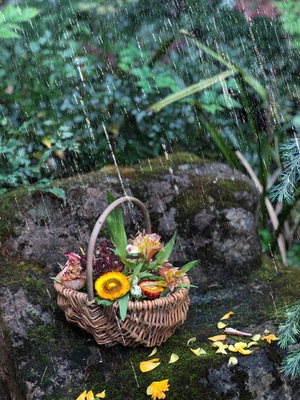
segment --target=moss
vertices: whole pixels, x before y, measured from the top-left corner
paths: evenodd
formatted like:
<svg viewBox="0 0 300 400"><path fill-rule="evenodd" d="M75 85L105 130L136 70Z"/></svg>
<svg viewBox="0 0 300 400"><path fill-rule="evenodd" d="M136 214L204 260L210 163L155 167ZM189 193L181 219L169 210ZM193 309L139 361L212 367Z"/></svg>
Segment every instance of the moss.
<svg viewBox="0 0 300 400"><path fill-rule="evenodd" d="M189 188L176 197L176 203L177 213L182 221L188 220L195 215L195 211L203 209L208 209L212 207L219 208L223 208L242 207L247 209L246 201L235 197L233 193L247 191L250 196L251 189L247 183L241 181L220 179L216 182L214 177L208 176L202 177L191 177L191 179L193 186Z"/></svg>
<svg viewBox="0 0 300 400"><path fill-rule="evenodd" d="M86 386L95 392L100 390L106 389L107 397L116 399L130 399L137 398L142 400L150 399L146 394L147 387L154 381L159 381L165 379L169 379L170 389L167 394L167 398L177 399L204 398L207 400L218 400L222 398L212 390L210 386L201 384L207 377L210 368L216 367L220 366L223 362L222 358L218 356L209 344L204 344L200 345L207 351L207 354L197 357L191 352L186 343L191 336L185 332L183 335L175 335L164 344L158 348L158 352L153 357L159 357L161 364L155 369L146 373L142 373L139 368L140 362L149 359L149 355L152 349L136 348L118 350L118 346L110 350L114 352L115 358L114 374L104 381L104 376L105 366L94 365ZM176 353L180 358L175 364L169 364L169 360L172 353ZM194 345L199 346L199 343Z"/></svg>

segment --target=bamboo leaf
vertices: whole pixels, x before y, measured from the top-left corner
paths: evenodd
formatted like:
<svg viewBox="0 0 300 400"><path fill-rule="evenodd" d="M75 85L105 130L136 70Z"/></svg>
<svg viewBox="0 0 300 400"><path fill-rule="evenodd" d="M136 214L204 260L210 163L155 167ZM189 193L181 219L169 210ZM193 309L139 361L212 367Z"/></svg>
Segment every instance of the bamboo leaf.
<svg viewBox="0 0 300 400"><path fill-rule="evenodd" d="M175 102L191 95L198 92L202 91L215 84L221 81L234 74L234 70L227 70L216 75L211 78L201 81L182 90L172 94L168 96L164 99L150 106L148 110L157 113L163 108Z"/></svg>
<svg viewBox="0 0 300 400"><path fill-rule="evenodd" d="M242 76L245 82L250 86L267 102L269 98L269 94L262 84L261 86L259 81L252 76L246 71L244 69L233 63L222 54L222 55L217 52L203 43L198 39L194 38L191 33L183 29L179 32L190 38L189 40L193 43L199 48L227 67L234 71L235 74L238 73Z"/></svg>

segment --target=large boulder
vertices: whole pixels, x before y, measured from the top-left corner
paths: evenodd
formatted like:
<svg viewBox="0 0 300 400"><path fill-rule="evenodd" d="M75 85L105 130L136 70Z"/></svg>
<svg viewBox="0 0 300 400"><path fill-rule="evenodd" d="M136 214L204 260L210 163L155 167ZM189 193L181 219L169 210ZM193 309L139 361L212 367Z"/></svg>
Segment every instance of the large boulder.
<svg viewBox="0 0 300 400"><path fill-rule="evenodd" d="M145 390L152 381L169 379L170 389L166 394L168 399L243 400L297 400L300 395L300 382L285 379L280 370L282 359L285 354L275 342L269 344L261 340L248 356L237 353L218 354L208 338L224 331L217 328L217 322L228 311L234 311L229 326L255 334L277 333L278 308L298 298L300 281L299 271L280 267L276 261L264 259L262 263L256 220L258 205L257 193L247 177L224 164L205 161L183 154L155 160L127 169L108 168L89 174L56 182L66 193L66 203L47 192L29 192L23 188L2 196L0 207L0 254L0 300L1 308L0 331L0 398L4 400L74 400L86 389L96 393L106 390L107 399L149 399ZM173 263L179 266L192 259L199 259L191 274L193 283L199 285L190 289L191 306L185 324L156 352L162 364L150 373L141 373L138 363L148 359L151 349L140 347L98 346L90 334L67 322L63 313L57 306L52 277L58 270L57 263L65 263L64 252L87 248L90 234L96 220L107 204L106 188L116 196L133 195L145 203L150 213L153 229L167 241L176 229L178 234ZM124 207L124 215L128 231L134 233L137 226L143 227L138 210ZM228 335L229 344L248 339L243 337ZM231 355L237 356L238 362L235 366L227 365ZM180 356L176 363L168 364L172 352ZM206 351L198 357L190 350L198 347Z"/></svg>
<svg viewBox="0 0 300 400"><path fill-rule="evenodd" d="M197 259L198 263L191 274L194 283L202 290L212 286L221 287L243 280L260 265L261 253L257 225L258 195L249 178L237 171L222 163L202 160L186 154L179 154L151 161L131 168L118 169L111 167L85 175L56 182L65 191L66 203L47 192L34 191L29 193L23 189L3 196L0 208L2 218L0 222L2 254L41 264L50 270L58 270L58 263L64 264L65 260L64 253L68 251L78 252L80 247L87 249L91 231L97 219L107 206L106 188L117 197L128 195L134 196L143 201L149 211L152 222L152 230L160 234L164 242L170 239L173 233L177 231L177 241L174 249L172 261L179 266L191 260ZM124 211L128 234L135 234L138 226L142 230L138 210L125 208ZM138 225L133 223L136 218Z"/></svg>

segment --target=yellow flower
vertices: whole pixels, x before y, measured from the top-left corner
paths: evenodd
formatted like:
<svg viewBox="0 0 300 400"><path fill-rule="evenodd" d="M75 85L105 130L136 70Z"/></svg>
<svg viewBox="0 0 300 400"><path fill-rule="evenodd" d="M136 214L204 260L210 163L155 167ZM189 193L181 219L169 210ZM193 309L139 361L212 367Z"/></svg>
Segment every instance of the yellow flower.
<svg viewBox="0 0 300 400"><path fill-rule="evenodd" d="M153 358L153 359L145 361L140 362L140 370L143 372L148 372L152 370L160 365L159 358Z"/></svg>
<svg viewBox="0 0 300 400"><path fill-rule="evenodd" d="M169 385L168 383L169 379L165 379L167 380L157 381L155 381L151 383L148 387L146 393L148 394L146 395L152 396L152 400L163 399L165 399L166 398L165 391L169 391Z"/></svg>
<svg viewBox="0 0 300 400"><path fill-rule="evenodd" d="M128 279L125 275L120 272L109 272L104 274L97 279L95 283L95 289L100 298L111 300L114 300L118 298L122 297L127 294L130 289L130 283Z"/></svg>

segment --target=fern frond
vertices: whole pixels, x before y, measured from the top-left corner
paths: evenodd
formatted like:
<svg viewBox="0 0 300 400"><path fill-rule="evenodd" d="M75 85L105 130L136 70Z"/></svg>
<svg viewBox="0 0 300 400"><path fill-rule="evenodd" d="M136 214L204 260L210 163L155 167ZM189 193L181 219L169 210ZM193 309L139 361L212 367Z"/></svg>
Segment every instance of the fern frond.
<svg viewBox="0 0 300 400"><path fill-rule="evenodd" d="M294 379L300 376L300 348L296 350L292 351L283 361L281 368L281 372L287 377Z"/></svg>
<svg viewBox="0 0 300 400"><path fill-rule="evenodd" d="M283 162L283 170L280 176L278 184L271 189L269 198L273 201L276 200L280 202L285 200L291 205L294 201L294 194L296 190L298 182L300 178L300 138L296 137L290 139L287 143L281 145L282 158Z"/></svg>

